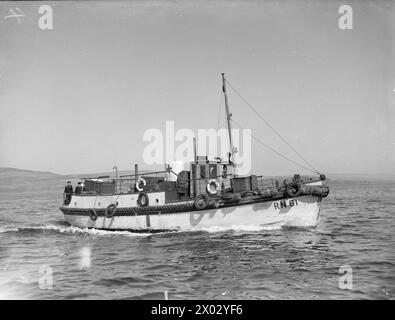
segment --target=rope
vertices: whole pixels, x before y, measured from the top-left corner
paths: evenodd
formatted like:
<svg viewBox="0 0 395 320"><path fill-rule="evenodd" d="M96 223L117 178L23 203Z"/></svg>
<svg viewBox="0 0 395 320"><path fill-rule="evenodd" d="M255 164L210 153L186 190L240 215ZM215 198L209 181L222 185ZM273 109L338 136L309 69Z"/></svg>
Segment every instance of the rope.
<svg viewBox="0 0 395 320"><path fill-rule="evenodd" d="M265 147L281 157L286 160L308 171L314 173L318 173L294 161L277 151L273 148L263 142L256 137L251 134L249 135L256 141ZM241 129L243 129L243 127L241 126L236 122L232 119L231 121L238 127Z"/></svg>
<svg viewBox="0 0 395 320"><path fill-rule="evenodd" d="M302 159L305 163L311 167L314 171L313 171L309 169L310 172L313 172L319 174L321 173L309 162L298 152L296 150L284 137L282 137L280 133L266 120L264 118L245 98L241 96L241 95L231 84L228 80L225 80L233 91L254 111L276 134L284 142Z"/></svg>

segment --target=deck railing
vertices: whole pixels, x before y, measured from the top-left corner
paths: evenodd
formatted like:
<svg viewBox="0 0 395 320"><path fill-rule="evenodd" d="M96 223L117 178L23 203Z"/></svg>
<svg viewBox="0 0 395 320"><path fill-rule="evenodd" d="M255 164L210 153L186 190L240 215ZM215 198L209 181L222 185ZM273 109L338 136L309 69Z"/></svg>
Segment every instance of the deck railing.
<svg viewBox="0 0 395 320"><path fill-rule="evenodd" d="M119 178L112 178L105 176L94 178L82 178L86 183L91 185L97 182L97 187L92 190L88 189L81 194L122 194L135 193L139 191L136 186L137 179L143 178L147 183L145 190L154 191L163 191L164 188L167 191L181 191L176 181L179 175L171 170L162 171L141 173L136 176L133 174L120 176ZM206 193L208 184L211 179L216 179L220 186L219 187L221 191L232 188L231 181L234 176L229 173L226 178L219 176L207 178L191 178L186 181L188 186L185 193L193 197L199 194ZM254 176L256 179L256 188L259 190L272 191L285 189L285 184L291 183L294 178L289 178L284 180L272 178L264 178L261 176ZM312 181L311 177L300 177L300 181L304 183Z"/></svg>
<svg viewBox="0 0 395 320"><path fill-rule="evenodd" d="M118 178L110 178L109 176L82 178L85 182L86 190L81 193L84 194L109 194L113 193L118 194L125 194L138 192L136 187L136 183L141 177L146 181L147 185L145 189L150 189L150 191L155 191L155 184L158 188L161 183L166 184L166 191L179 191L176 181L177 181L178 174L177 174L171 170L167 170L162 171L142 173L138 174L137 179L134 174L127 175L123 175ZM191 178L187 180L188 186L193 185L194 194L206 193L207 185L211 179L215 179L219 182L221 182L220 189L227 189L231 187L230 179L233 177L233 174L228 174L226 179L219 176L207 178ZM190 195L190 186L186 193ZM159 187L157 190L162 191ZM96 185L92 188L95 183Z"/></svg>

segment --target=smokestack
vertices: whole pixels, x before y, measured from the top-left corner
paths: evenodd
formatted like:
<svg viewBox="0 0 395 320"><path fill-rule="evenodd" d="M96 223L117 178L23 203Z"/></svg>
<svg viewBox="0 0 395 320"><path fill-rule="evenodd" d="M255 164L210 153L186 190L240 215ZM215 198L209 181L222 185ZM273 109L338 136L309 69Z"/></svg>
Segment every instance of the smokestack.
<svg viewBox="0 0 395 320"><path fill-rule="evenodd" d="M135 164L135 180L137 183L138 177L138 164Z"/></svg>
<svg viewBox="0 0 395 320"><path fill-rule="evenodd" d="M196 164L197 160L197 156L196 141L196 137L193 138L193 143L194 157L194 161Z"/></svg>

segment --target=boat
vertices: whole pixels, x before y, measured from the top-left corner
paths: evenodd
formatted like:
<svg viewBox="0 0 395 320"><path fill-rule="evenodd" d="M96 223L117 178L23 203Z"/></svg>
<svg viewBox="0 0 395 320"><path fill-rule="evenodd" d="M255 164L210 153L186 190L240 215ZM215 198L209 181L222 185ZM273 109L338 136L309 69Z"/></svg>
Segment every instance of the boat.
<svg viewBox="0 0 395 320"><path fill-rule="evenodd" d="M60 209L65 219L70 225L82 228L92 228L108 230L127 230L137 232L185 231L206 230L212 228L231 229L236 226L272 228L285 227L313 227L317 225L322 201L329 193L325 175L315 171L316 177L296 175L280 180L274 177L266 178L261 175L253 175L241 176L237 174L237 165L234 160L234 153L238 151L232 145L232 115L229 110L227 87L228 82L222 73L222 89L224 97L230 149L226 160L219 157L210 160L207 156L194 155L194 159L185 170L175 170L169 165L162 171L140 173L137 163L132 174L113 178L109 176L81 178L83 186L78 192L64 194L64 201Z"/></svg>

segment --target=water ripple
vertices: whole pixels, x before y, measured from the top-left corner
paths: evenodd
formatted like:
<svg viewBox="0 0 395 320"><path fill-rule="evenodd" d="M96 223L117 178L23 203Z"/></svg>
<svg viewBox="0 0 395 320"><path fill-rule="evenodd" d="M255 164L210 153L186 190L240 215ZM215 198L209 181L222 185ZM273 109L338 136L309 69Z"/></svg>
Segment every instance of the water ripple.
<svg viewBox="0 0 395 320"><path fill-rule="evenodd" d="M292 228L265 228L247 225L242 225L225 228L216 227L197 232L178 232L151 234L132 233L125 231L114 232L72 227L65 223L57 208L60 200L58 196L24 197L0 200L0 298L79 299L163 299L165 289L169 292L169 299L363 299L394 299L395 281L395 241L393 235L395 228L395 205L393 198L395 187L394 183L373 183L341 182L332 182L331 193L323 202L321 218L317 227L308 229ZM339 269L343 266L352 266L353 290L343 290L339 288ZM43 281L50 272L53 282L52 289L42 289Z"/></svg>

